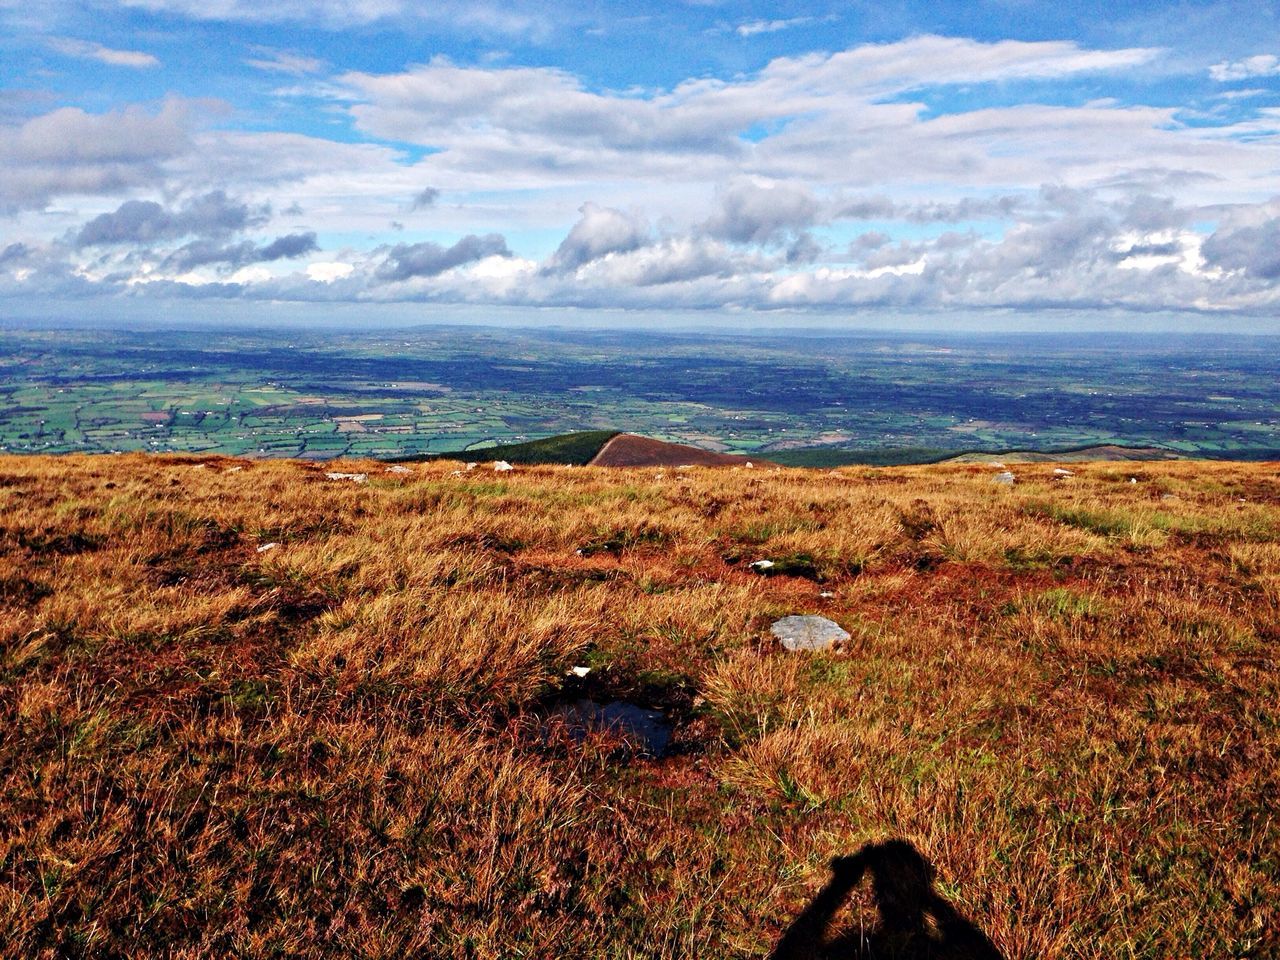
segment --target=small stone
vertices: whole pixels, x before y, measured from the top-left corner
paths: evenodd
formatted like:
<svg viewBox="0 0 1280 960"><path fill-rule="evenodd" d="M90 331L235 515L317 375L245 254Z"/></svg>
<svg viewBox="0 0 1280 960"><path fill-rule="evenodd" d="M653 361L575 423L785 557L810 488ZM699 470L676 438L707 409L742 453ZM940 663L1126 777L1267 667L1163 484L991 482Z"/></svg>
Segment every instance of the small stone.
<svg viewBox="0 0 1280 960"><path fill-rule="evenodd" d="M752 562L750 566L753 570L760 571L765 571L773 568L775 565L774 561L763 559Z"/></svg>
<svg viewBox="0 0 1280 960"><path fill-rule="evenodd" d="M850 639L850 634L833 621L823 617L812 615L795 615L782 618L771 625L771 633L788 652L827 650Z"/></svg>
<svg viewBox="0 0 1280 960"><path fill-rule="evenodd" d="M477 468L478 464L475 462L467 462L465 466L467 471L471 471Z"/></svg>
<svg viewBox="0 0 1280 960"><path fill-rule="evenodd" d="M511 464L505 461L496 461L493 465L494 472L502 472L511 471L515 468Z"/></svg>
<svg viewBox="0 0 1280 960"><path fill-rule="evenodd" d="M326 477L331 480L346 480L357 483L367 483L368 479L368 474L360 473L327 472Z"/></svg>
<svg viewBox="0 0 1280 960"><path fill-rule="evenodd" d="M1069 477L1074 476L1074 473L1070 470L1063 468L1055 468L1053 471L1054 476L1061 477Z"/></svg>
<svg viewBox="0 0 1280 960"><path fill-rule="evenodd" d="M592 668L585 666L575 666L570 669L569 673L580 679L584 678L592 672Z"/></svg>
<svg viewBox="0 0 1280 960"><path fill-rule="evenodd" d="M754 469L754 462L748 461L743 465L747 469Z"/></svg>
<svg viewBox="0 0 1280 960"><path fill-rule="evenodd" d="M821 591L819 597L825 599L831 599L835 597L835 593L828 591Z"/></svg>
<svg viewBox="0 0 1280 960"><path fill-rule="evenodd" d="M387 468L385 472L392 474L409 474L413 472L410 468L400 465L394 465Z"/></svg>
<svg viewBox="0 0 1280 960"><path fill-rule="evenodd" d="M995 475L992 479L995 483L1007 485L1011 485L1015 482L1016 478L1012 472L1005 471Z"/></svg>
<svg viewBox="0 0 1280 960"><path fill-rule="evenodd" d="M267 552L280 547L282 545L278 542L270 542L265 544L260 545L256 548L256 552L260 554Z"/></svg>

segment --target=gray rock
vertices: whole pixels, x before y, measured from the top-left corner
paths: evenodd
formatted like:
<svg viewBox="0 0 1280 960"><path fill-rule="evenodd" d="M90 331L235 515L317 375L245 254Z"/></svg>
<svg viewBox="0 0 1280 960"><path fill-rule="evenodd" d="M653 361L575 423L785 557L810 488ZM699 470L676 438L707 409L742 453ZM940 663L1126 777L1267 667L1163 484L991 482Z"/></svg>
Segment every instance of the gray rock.
<svg viewBox="0 0 1280 960"><path fill-rule="evenodd" d="M772 623L771 632L788 652L825 650L850 639L850 634L833 621L821 616L811 615L792 615Z"/></svg>
<svg viewBox="0 0 1280 960"><path fill-rule="evenodd" d="M996 474L992 479L994 483L1003 484L1009 485L1015 482L1015 476L1012 472L1006 471Z"/></svg>

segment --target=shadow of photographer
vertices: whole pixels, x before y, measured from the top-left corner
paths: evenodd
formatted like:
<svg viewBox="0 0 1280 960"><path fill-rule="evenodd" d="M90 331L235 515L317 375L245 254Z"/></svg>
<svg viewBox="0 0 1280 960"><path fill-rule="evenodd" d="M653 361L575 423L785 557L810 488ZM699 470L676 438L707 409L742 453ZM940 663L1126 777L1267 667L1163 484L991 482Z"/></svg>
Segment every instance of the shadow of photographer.
<svg viewBox="0 0 1280 960"><path fill-rule="evenodd" d="M770 960L968 960L1004 960L992 942L934 889L935 870L911 844L899 839L877 844L869 844L852 856L837 858L831 862L832 877L780 939L770 956ZM872 893L880 915L879 924L870 930L855 928L831 935L829 929L834 916L868 873L871 877Z"/></svg>

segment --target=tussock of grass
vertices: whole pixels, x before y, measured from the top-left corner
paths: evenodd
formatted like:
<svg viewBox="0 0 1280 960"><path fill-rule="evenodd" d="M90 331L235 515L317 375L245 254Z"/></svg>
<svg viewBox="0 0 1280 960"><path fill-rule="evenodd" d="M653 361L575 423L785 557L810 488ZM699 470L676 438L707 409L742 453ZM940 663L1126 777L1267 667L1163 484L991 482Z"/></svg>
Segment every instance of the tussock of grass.
<svg viewBox="0 0 1280 960"><path fill-rule="evenodd" d="M1268 956L1280 949L1280 831L1274 799L1280 792L1280 484L1266 465L1144 463L1138 484L1108 465L1076 465L1070 481L1054 481L1051 464L1021 467L1016 488L996 487L981 466L821 471L519 469L498 479L431 462L391 475L375 462L340 465L129 457L0 458L0 950L1 956L762 957L826 879L826 861L885 838L906 838L937 868L940 891L1012 958ZM551 721L558 706L586 696L662 709L674 725L673 753L657 761L626 754L607 731L573 731ZM767 635L773 617L821 612L853 635L841 653L784 655ZM875 922L867 891L855 895L848 923ZM325 480L326 469L369 473L367 485ZM759 576L750 562L772 558L774 576Z"/></svg>

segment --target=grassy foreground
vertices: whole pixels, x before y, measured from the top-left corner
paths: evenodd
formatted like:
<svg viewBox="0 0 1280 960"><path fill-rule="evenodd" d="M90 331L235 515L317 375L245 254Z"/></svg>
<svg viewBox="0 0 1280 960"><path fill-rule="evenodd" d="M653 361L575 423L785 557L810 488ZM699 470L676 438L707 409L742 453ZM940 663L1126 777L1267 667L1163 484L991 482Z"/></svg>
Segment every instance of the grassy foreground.
<svg viewBox="0 0 1280 960"><path fill-rule="evenodd" d="M832 906L829 934L851 945L878 923L872 891L848 865L859 850L915 850L936 872L935 893L1010 958L1277 956L1280 894L1280 488L1274 466L1191 463L1073 466L1076 477L1055 481L1051 465L1025 465L1011 488L976 466L821 471L520 469L504 475L437 462L402 468L135 456L0 459L0 931L3 957L764 957L808 906ZM555 719L557 704L586 695L662 709L674 723L673 751L659 760L637 755L608 730L580 736ZM784 654L767 635L774 617L816 611L837 620L853 637L838 653ZM837 856L846 867L840 903L814 900ZM748 564L766 557L807 576L759 576ZM368 483L325 479L326 469L369 473Z"/></svg>

